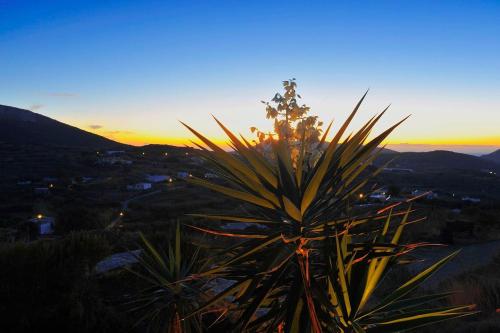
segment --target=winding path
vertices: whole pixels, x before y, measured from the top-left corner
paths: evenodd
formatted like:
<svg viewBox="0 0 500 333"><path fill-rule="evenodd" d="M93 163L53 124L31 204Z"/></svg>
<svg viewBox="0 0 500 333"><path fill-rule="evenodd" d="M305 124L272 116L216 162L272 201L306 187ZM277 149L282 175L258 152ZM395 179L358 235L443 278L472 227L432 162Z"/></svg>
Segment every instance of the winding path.
<svg viewBox="0 0 500 333"><path fill-rule="evenodd" d="M162 190L157 190L155 191L146 193L124 200L121 204L121 212L119 213L124 213L127 209L130 202L147 197L157 194L162 192ZM116 218L109 223L105 228L107 230L111 229L120 221L121 221L123 216L119 214Z"/></svg>

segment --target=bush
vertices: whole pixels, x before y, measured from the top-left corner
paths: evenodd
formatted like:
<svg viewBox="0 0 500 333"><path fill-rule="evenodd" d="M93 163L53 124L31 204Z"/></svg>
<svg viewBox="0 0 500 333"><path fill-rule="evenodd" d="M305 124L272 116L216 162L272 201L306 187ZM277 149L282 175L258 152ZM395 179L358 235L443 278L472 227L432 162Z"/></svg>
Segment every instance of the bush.
<svg viewBox="0 0 500 333"><path fill-rule="evenodd" d="M79 205L77 206L66 206L58 213L58 217L57 222L55 227L57 234L64 234L73 231L77 231L99 229L105 226L105 222L101 215L100 215L94 210L88 208L84 206Z"/></svg>
<svg viewBox="0 0 500 333"><path fill-rule="evenodd" d="M463 319L458 322L443 323L434 327L423 331L431 333L437 330L444 332L467 333L487 333L500 332L500 314L497 312L500 307L500 277L498 273L500 270L500 254L498 254L492 263L486 266L471 270L464 273L459 276L444 282L439 286L440 290L445 289L456 290L457 293L449 297L448 302L450 305L463 304L473 304L474 310L480 311L477 316Z"/></svg>
<svg viewBox="0 0 500 333"><path fill-rule="evenodd" d="M39 241L27 244L21 243L0 246L0 265L2 269L0 276L0 312L3 318L0 322L0 331L5 332L46 331L57 332L64 332L105 331L103 325L108 325L113 322L109 317L109 312L99 294L96 282L91 274L93 268L97 262L110 253L109 243L103 237L85 233L73 233L63 239L54 241Z"/></svg>

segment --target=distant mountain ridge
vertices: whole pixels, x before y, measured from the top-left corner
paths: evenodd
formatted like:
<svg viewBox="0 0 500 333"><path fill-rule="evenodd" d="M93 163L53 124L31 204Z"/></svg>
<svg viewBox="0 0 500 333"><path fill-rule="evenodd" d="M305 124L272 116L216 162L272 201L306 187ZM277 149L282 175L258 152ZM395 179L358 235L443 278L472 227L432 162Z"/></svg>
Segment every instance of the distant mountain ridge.
<svg viewBox="0 0 500 333"><path fill-rule="evenodd" d="M482 154L481 158L500 164L500 149L497 150L489 154L483 155Z"/></svg>
<svg viewBox="0 0 500 333"><path fill-rule="evenodd" d="M17 146L28 145L41 145L73 148L96 149L103 149L124 148L129 146L63 123L53 119L31 111L10 106L0 105L0 143ZM390 167L406 168L423 171L448 169L463 170L491 170L500 171L500 150L480 157L471 155L441 150L426 152L398 152L386 148L374 163L380 166L396 156L396 161L391 163ZM162 146L156 145L144 146L154 149Z"/></svg>
<svg viewBox="0 0 500 333"><path fill-rule="evenodd" d="M425 152L412 152L392 153L382 154L376 159L375 164L378 165L382 165L395 157L397 158L388 166L391 167L413 169L417 171L430 171L450 169L459 170L473 170L477 171L486 170L491 170L500 171L500 165L490 160L484 158L466 154L440 150Z"/></svg>
<svg viewBox="0 0 500 333"><path fill-rule="evenodd" d="M96 149L103 148L114 148L125 147L126 145L63 123L53 119L31 111L10 106L0 105L0 142L17 145L45 145L63 147Z"/></svg>

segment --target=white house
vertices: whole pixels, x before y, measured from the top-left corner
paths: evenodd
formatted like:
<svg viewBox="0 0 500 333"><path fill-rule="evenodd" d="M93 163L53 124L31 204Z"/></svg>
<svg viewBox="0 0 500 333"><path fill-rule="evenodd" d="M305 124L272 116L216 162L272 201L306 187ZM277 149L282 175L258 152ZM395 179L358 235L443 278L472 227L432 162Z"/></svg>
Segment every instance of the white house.
<svg viewBox="0 0 500 333"><path fill-rule="evenodd" d="M413 173L414 171L413 169L407 168L383 168L383 172L401 173Z"/></svg>
<svg viewBox="0 0 500 333"><path fill-rule="evenodd" d="M52 217L44 216L40 214L34 218L31 219L30 222L36 224L38 233L40 235L48 235L53 233L54 231L54 218Z"/></svg>
<svg viewBox="0 0 500 333"><path fill-rule="evenodd" d="M388 198L385 193L374 193L370 195L369 194L369 199L374 200L372 201L377 201L382 202L387 200Z"/></svg>
<svg viewBox="0 0 500 333"><path fill-rule="evenodd" d="M150 183L143 182L139 183L130 185L127 186L127 189L130 190L142 191L147 190L152 188L152 184Z"/></svg>
<svg viewBox="0 0 500 333"><path fill-rule="evenodd" d="M165 182L169 181L170 178L171 180L171 177L167 175L148 175L146 178L148 181L154 183Z"/></svg>
<svg viewBox="0 0 500 333"><path fill-rule="evenodd" d="M97 163L100 164L105 164L114 165L116 164L129 165L133 163L131 160L129 160L116 156L113 155L104 157L98 159Z"/></svg>
<svg viewBox="0 0 500 333"><path fill-rule="evenodd" d="M482 199L473 197L465 196L467 197L462 197L462 201L473 203L478 203L482 201L480 200Z"/></svg>
<svg viewBox="0 0 500 333"><path fill-rule="evenodd" d="M383 202L389 199L390 195L389 197L385 190L379 189L381 190L377 190L371 193L368 198L373 201Z"/></svg>
<svg viewBox="0 0 500 333"><path fill-rule="evenodd" d="M107 150L106 153L108 155L118 155L125 154L125 151L123 150Z"/></svg>

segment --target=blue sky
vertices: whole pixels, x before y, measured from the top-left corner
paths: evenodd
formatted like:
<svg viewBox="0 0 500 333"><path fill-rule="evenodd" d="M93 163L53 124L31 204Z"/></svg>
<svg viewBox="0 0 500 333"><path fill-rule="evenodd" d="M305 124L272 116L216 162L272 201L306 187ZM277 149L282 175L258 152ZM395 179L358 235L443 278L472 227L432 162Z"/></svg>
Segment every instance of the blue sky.
<svg viewBox="0 0 500 333"><path fill-rule="evenodd" d="M285 79L296 77L303 100L324 120L343 119L363 92L370 87L369 98L356 126L375 112L392 103L390 111L381 124L380 129L409 114L413 115L393 136L390 143L414 150L431 144L461 151L480 152L500 148L500 1L494 1L240 1L0 1L0 103L30 109L76 126L120 140L138 144L158 142L180 143L191 136L176 122L182 119L214 138L223 138L208 114L213 113L234 129L246 133L249 126L268 127L260 100L270 99Z"/></svg>

